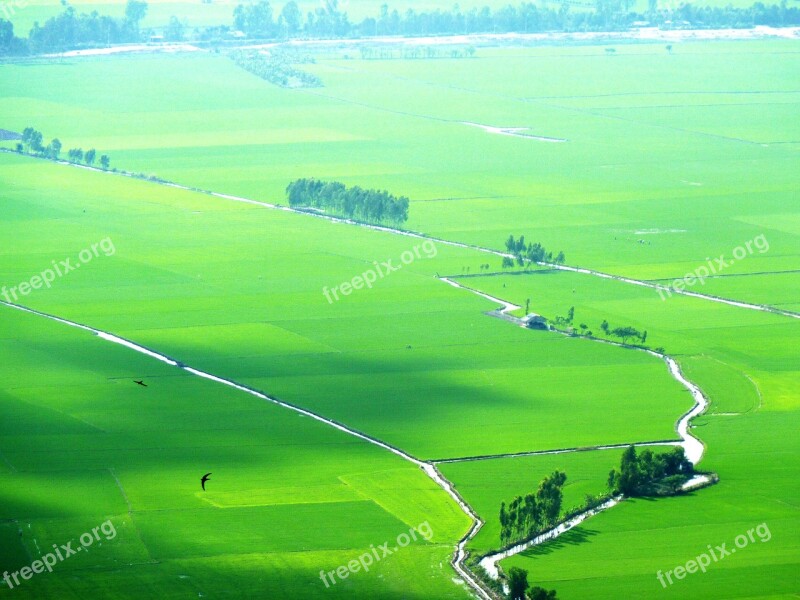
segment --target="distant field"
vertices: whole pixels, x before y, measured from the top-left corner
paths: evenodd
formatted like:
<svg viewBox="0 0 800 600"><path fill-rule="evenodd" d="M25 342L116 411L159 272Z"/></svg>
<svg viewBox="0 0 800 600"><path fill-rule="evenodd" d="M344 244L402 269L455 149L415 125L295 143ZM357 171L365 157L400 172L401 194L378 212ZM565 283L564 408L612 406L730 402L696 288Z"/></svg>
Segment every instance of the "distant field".
<svg viewBox="0 0 800 600"><path fill-rule="evenodd" d="M762 234L769 240L769 252L753 254L725 270L725 275L800 269L794 238L798 225L785 216L800 184L795 167L799 91L792 87L797 41L682 43L669 55L662 45L620 45L616 56L606 56L602 46L481 50L475 60L363 61L321 56L314 69L327 87L309 92L276 88L242 71L224 57L198 56L95 59L5 67L0 93L5 128L19 130L32 123L68 146L95 146L111 155L113 164L197 186L272 201L282 201L288 181L309 175L388 189L413 199L409 227L447 238L499 248L511 232L565 251L569 263L647 279L676 278ZM559 144L489 134L462 121L509 127L530 127L533 134L568 139ZM745 293L733 285L725 293ZM725 121L714 116L724 109Z"/></svg>

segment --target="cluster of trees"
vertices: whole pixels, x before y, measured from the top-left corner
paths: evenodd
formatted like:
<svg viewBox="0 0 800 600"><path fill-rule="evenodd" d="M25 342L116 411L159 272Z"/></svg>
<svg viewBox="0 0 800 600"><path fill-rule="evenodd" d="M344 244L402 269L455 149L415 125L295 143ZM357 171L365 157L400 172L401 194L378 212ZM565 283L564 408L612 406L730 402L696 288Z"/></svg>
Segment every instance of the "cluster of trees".
<svg viewBox="0 0 800 600"><path fill-rule="evenodd" d="M340 182L327 182L314 179L303 178L294 181L287 186L286 191L290 207L309 207L323 210L329 213L373 224L389 224L397 227L408 219L409 199L403 196L397 197L384 190L366 189L356 186L348 188Z"/></svg>
<svg viewBox="0 0 800 600"><path fill-rule="evenodd" d="M135 42L141 40L140 23L147 11L147 3L140 0L128 0L125 9L125 16L119 19L101 15L94 11L90 13L78 13L74 7L68 5L62 13L49 19L41 26L37 21L29 33L28 45L31 52L56 52L78 47L105 44Z"/></svg>
<svg viewBox="0 0 800 600"><path fill-rule="evenodd" d="M554 257L552 252L545 249L543 245L537 242L526 244L524 234L515 240L514 236L511 234L505 243L506 250L515 257L517 265L522 266L543 262L561 264L565 263L565 254L561 251ZM509 257L504 257L502 263L503 268L514 267L514 260Z"/></svg>
<svg viewBox="0 0 800 600"><path fill-rule="evenodd" d="M647 337L647 331L645 330L641 332L636 328L629 326L611 329L607 320L603 320L599 328L608 336L612 336L621 339L623 344L627 343L628 339L632 338L639 339L641 344L645 344Z"/></svg>
<svg viewBox="0 0 800 600"><path fill-rule="evenodd" d="M302 12L295 1L291 0L285 4L276 19L271 3L266 0L251 4L240 4L234 10L234 27L251 37L265 39L289 39L301 36L316 37L348 37L353 35L353 27L344 11L339 10L338 0L327 0L313 12L308 12L304 21Z"/></svg>
<svg viewBox="0 0 800 600"><path fill-rule="evenodd" d="M17 151L21 153L27 153L33 155L51 159L59 160L62 149L62 142L57 138L52 139L47 146L43 146L43 134L32 127L27 127L23 130L21 142L17 144ZM67 154L69 162L78 163L83 163L89 166L94 165L97 158L96 150L93 148L85 152L80 148L73 148L68 150ZM110 158L105 154L99 157L99 165L105 170L109 169L110 163Z"/></svg>
<svg viewBox="0 0 800 600"><path fill-rule="evenodd" d="M629 446L624 452L621 459L619 470L613 468L609 474L608 486L611 491L629 496L665 495L677 493L682 485L693 472L693 465L686 457L682 447L676 447L666 453L656 454L649 450L644 450L638 455L635 446Z"/></svg>
<svg viewBox="0 0 800 600"><path fill-rule="evenodd" d="M556 524L561 511L563 495L562 488L567 478L566 474L560 471L555 471L550 475L545 477L540 483L537 492L523 496L518 496L506 507L504 501L501 505L499 518L501 526L501 541L506 544L529 539L538 533Z"/></svg>
<svg viewBox="0 0 800 600"><path fill-rule="evenodd" d="M323 87L321 79L313 74L302 71L292 66L293 61L291 54L272 49L268 55L257 51L250 51L238 50L229 55L238 66L259 77L276 85L287 88L312 87Z"/></svg>
<svg viewBox="0 0 800 600"><path fill-rule="evenodd" d="M539 586L529 586L527 578L528 574L526 570L516 567L510 567L508 575L508 580L509 592L507 598L510 600L557 600L557 595L556 590L547 590Z"/></svg>

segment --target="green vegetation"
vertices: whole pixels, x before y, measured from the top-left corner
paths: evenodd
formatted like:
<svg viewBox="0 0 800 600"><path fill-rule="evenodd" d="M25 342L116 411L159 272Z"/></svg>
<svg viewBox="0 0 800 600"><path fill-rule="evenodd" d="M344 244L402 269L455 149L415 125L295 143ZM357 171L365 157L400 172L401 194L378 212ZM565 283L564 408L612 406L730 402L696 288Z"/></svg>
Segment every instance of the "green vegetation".
<svg viewBox="0 0 800 600"><path fill-rule="evenodd" d="M507 510L505 503L501 504L499 517L501 529L500 533L501 539L507 544L511 544L534 537L535 535L556 524L561 514L561 508L563 496L562 488L567 478L566 473L556 471L542 480L535 494L527 494L523 497L517 496L509 504Z"/></svg>
<svg viewBox="0 0 800 600"><path fill-rule="evenodd" d="M366 190L356 186L349 188L339 182L328 182L312 179L299 179L290 183L285 190L290 207L299 208L310 207L323 210L332 214L369 223L378 224L387 223L398 227L408 219L409 198L397 197L385 191L370 189Z"/></svg>
<svg viewBox="0 0 800 600"><path fill-rule="evenodd" d="M685 457L683 448L677 447L668 452L656 454L649 450L645 450L638 454L634 446L630 446L623 453L620 464L619 470L614 469L609 473L608 484L610 490L615 493L621 493L632 497L641 496L674 494L680 491L682 485L693 472L693 466Z"/></svg>
<svg viewBox="0 0 800 600"><path fill-rule="evenodd" d="M799 225L793 210L796 198L797 94L786 86L798 70L797 40L738 42L617 45L612 57L597 45L482 49L479 60L359 61L351 48L325 50L303 68L325 80L325 90L271 86L215 54L107 57L4 64L0 94L4 129L21 131L30 123L58 133L62 150L99 147L130 168L190 186L274 203L286 198L286 183L312 174L347 189L389 189L411 200L404 228L498 250L509 231L523 231L543 247L569 247L569 264L652 281L673 279L759 235L769 237L770 252L747 257L695 290L798 309ZM656 356L591 340L526 330L484 314L496 305L436 279L436 273L486 272L490 254L439 243L436 258L419 260L344 301L328 305L321 292L382 261L399 257L419 240L2 152L0 180L4 195L0 234L11 242L0 261L3 286L27 280L60 257L76 255L92 240L113 237L115 258L90 264L25 297L24 305L96 326L339 421L426 460L677 439L673 424L693 403ZM4 477L0 539L1 566L27 564L40 545L65 541L111 516L120 524L120 538L19 590L20 596L70 598L151 589L163 596L465 598L448 563L469 522L455 504L418 469L392 454L311 420L59 324L0 306L5 363L0 369L0 470ZM708 446L700 468L720 474L718 486L672 497L630 498L554 540L503 561L502 569L520 568L539 586L570 598L789 597L796 592L798 405L797 319L676 295L663 301L653 289L580 273L523 269L463 279L469 286L547 316L564 314L570 323L641 332L618 338L665 347L712 400L708 412L693 421L693 432ZM621 450L599 450L440 464L442 471L487 524L468 545L473 558L502 546L499 503L531 494L531 485L557 470L570 474L562 489L564 514L607 492L607 474L619 465ZM436 537L326 590L317 575L429 519ZM665 591L654 575L727 541L764 521L775 536ZM559 143L492 133L466 123L523 128ZM214 470L209 493L202 495L196 478ZM662 463L655 449L646 469Z"/></svg>
<svg viewBox="0 0 800 600"><path fill-rule="evenodd" d="M555 590L547 590L538 586L529 586L527 577L528 577L527 571L516 567L509 568L508 581L509 591L507 597L510 600L557 600L557 594Z"/></svg>
<svg viewBox="0 0 800 600"><path fill-rule="evenodd" d="M563 264L566 259L562 250L554 257L552 251L548 251L538 242L525 244L525 236L521 235L517 240L511 234L505 243L505 247L508 252L514 255L519 266L529 267L530 265L545 262L559 264ZM508 257L504 257L503 264L503 268L511 266L508 261Z"/></svg>
<svg viewBox="0 0 800 600"><path fill-rule="evenodd" d="M321 78L293 67L291 62L303 62L302 59L289 53L273 50L267 55L259 51L252 51L240 50L231 53L230 57L238 66L259 77L276 85L287 88L307 87L306 88L322 87Z"/></svg>
<svg viewBox="0 0 800 600"><path fill-rule="evenodd" d="M43 134L32 127L26 127L23 131L21 137L21 142L16 144L16 148L17 152L50 159L58 160L63 146L61 141L57 138L52 139L47 146L43 146ZM93 147L85 152L80 148L71 148L67 153L69 161L75 163L83 163L89 166L93 166L96 159L96 151ZM110 158L104 154L99 158L99 164L104 170L108 170L110 166Z"/></svg>
<svg viewBox="0 0 800 600"><path fill-rule="evenodd" d="M71 327L0 306L1 348L6 359L0 366L0 427L2 488L0 565L15 572L52 543L64 544L110 518L118 537L62 562L52 572L38 575L12 591L15 596L77 598L97 593L122 598L133 584L173 597L191 594L240 597L262 594L284 598L333 598L393 596L399 590L414 597L467 598L439 565L448 563L453 544L469 524L447 496L416 467L374 446L246 394L194 376ZM360 574L327 590L319 578L320 568L332 569L426 521L433 523L431 541L419 540L375 565L374 575ZM206 467L215 471L205 493L200 491L199 478ZM144 390L131 382L144 375L149 387Z"/></svg>
<svg viewBox="0 0 800 600"><path fill-rule="evenodd" d="M594 2L572 2L579 10L565 10L568 4L550 7L528 2L512 5L473 7L463 11L458 5L443 5L417 12L417 5L403 11L383 3L377 16L372 5L360 21L355 20L333 0L307 12L305 18L299 4L293 0L285 3L276 18L272 4L266 0L236 5L231 16L227 6L206 1L200 17L205 26L190 29L189 18L197 24L197 10L191 11L187 2L154 3L157 29L141 27L151 5L141 0L127 0L123 15L100 14L93 2L91 12L78 12L74 6L63 4L63 11L54 14L54 7L38 6L45 25L33 17L27 39L15 36L13 21L7 18L16 16L16 7L25 8L28 2L7 1L0 19L0 56L46 53L118 43L153 41L192 41L217 45L246 36L252 39L291 40L314 38L363 38L373 36L417 36L501 33L600 32L626 30L644 25L666 29L689 29L752 28L758 26L786 27L800 24L800 9L781 3L765 4L760 2L740 7L728 3L721 7L714 1L697 4L684 3L673 7L659 7L657 0L648 0L647 5L631 11L635 2L626 0L598 0ZM439 49L429 46L424 49L412 49L403 55L409 58L434 58L442 54ZM263 66L255 57L240 60L260 76L276 71L276 66ZM391 51L361 48L362 58L390 58ZM451 58L472 56L475 49L470 46L464 50L453 48L443 54ZM101 7L114 13L119 12L120 3L111 2ZM616 54L616 48L605 48L608 55ZM291 71L292 78L300 78L302 72ZM180 15L163 11L177 9ZM667 44L667 52L672 52L673 44Z"/></svg>

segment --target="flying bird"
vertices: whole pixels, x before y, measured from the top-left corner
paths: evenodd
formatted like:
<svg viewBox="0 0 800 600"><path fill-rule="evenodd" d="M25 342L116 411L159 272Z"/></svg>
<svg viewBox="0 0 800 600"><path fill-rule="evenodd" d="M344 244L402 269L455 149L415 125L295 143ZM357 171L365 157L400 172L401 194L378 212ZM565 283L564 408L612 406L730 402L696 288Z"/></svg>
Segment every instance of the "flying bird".
<svg viewBox="0 0 800 600"><path fill-rule="evenodd" d="M136 384L144 387L148 387L147 384L144 383L143 380L134 380L134 384L135 382Z"/></svg>
<svg viewBox="0 0 800 600"><path fill-rule="evenodd" d="M212 473L208 472L210 473L205 474L201 479L201 485L204 492L205 490L205 483L210 479L209 477Z"/></svg>

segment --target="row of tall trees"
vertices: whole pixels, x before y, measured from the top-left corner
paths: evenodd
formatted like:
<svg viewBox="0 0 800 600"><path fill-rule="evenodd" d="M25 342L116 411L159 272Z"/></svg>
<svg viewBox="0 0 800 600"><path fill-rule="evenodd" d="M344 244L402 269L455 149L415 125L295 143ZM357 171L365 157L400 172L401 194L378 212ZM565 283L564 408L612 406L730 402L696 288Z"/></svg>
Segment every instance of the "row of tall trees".
<svg viewBox="0 0 800 600"><path fill-rule="evenodd" d="M683 483L693 472L693 465L686 457L682 447L676 447L668 452L655 454L648 449L638 454L634 446L630 446L623 452L619 469L611 469L608 480L608 488L615 493L621 493L627 496L639 496L672 494L679 491Z"/></svg>
<svg viewBox="0 0 800 600"><path fill-rule="evenodd" d="M292 65L293 59L291 54L272 49L268 55L258 51L250 51L238 50L229 55L238 66L276 85L287 88L312 87L322 87L322 80L315 75L298 69Z"/></svg>
<svg viewBox="0 0 800 600"><path fill-rule="evenodd" d="M522 496L515 497L508 506L503 502L500 509L501 541L506 544L513 543L531 538L536 534L556 524L561 511L563 495L562 489L567 478L566 474L560 471L555 471L550 475L545 477L540 483L536 492Z"/></svg>
<svg viewBox="0 0 800 600"><path fill-rule="evenodd" d="M32 127L26 127L23 131L20 143L17 144L17 151L19 152L56 160L60 158L62 147L62 142L57 138L52 139L47 146L43 146L43 134ZM97 159L97 153L94 148L90 149L85 152L80 148L73 148L68 150L67 155L69 161L75 163L82 163L92 167ZM99 157L99 163L102 168L106 170L110 167L110 158L104 154Z"/></svg>
<svg viewBox="0 0 800 600"><path fill-rule="evenodd" d="M517 265L522 266L544 262L548 263L561 264L565 263L565 256L562 250L555 257L552 251L548 251L542 244L538 242L526 244L524 234L517 239L511 234L505 243L505 248L509 253L514 255ZM513 266L513 258L505 257L502 266L505 268Z"/></svg>
<svg viewBox="0 0 800 600"><path fill-rule="evenodd" d="M328 182L311 178L303 178L292 182L285 188L290 207L309 207L319 209L332 214L375 224L389 224L397 227L408 219L409 199L403 196L397 197L384 190L364 189L358 186L348 187L339 182Z"/></svg>

